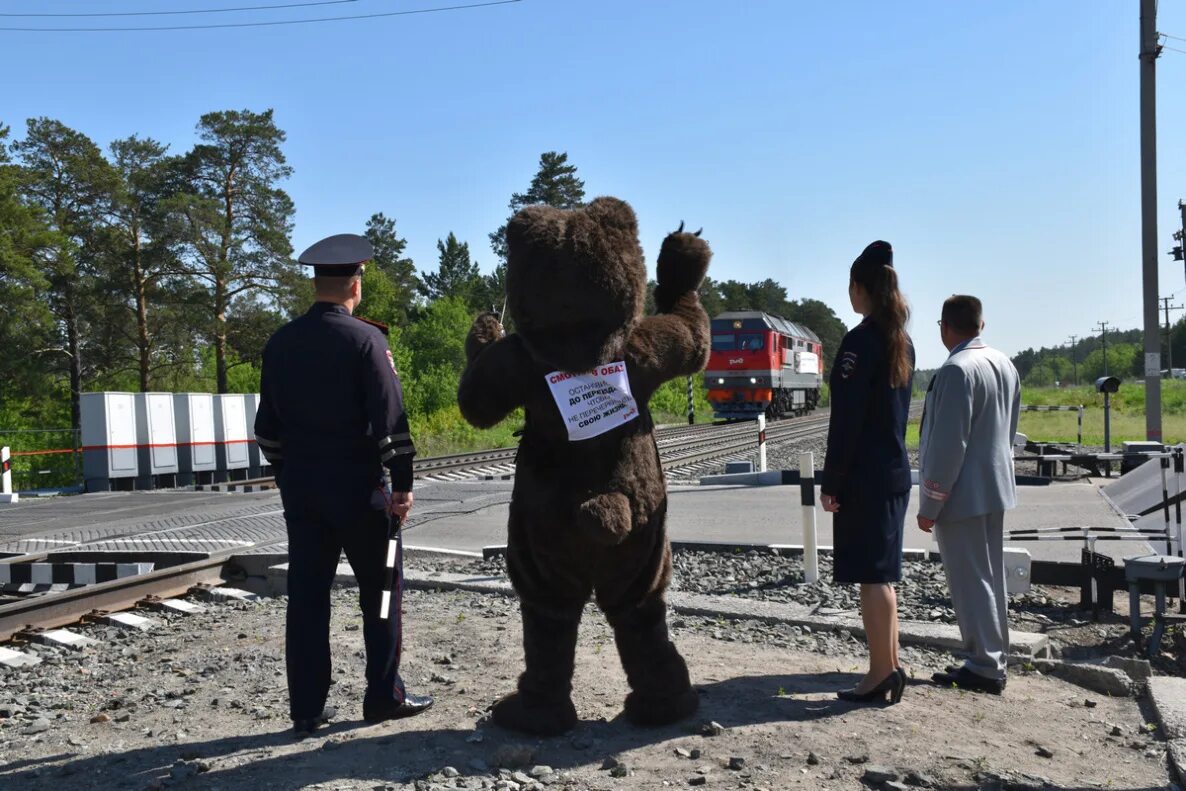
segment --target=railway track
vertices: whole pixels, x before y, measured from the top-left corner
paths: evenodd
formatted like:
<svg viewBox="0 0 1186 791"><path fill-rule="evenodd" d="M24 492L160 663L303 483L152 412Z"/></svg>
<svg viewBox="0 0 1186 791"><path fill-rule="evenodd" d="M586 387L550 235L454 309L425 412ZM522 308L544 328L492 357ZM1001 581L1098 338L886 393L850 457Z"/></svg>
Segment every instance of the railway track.
<svg viewBox="0 0 1186 791"><path fill-rule="evenodd" d="M196 586L222 583L235 576L228 566L233 555L242 551L242 547L210 553L208 557L134 576L41 595L28 596L19 600L0 604L0 642L25 632L64 625L104 613L128 609L143 603L186 593ZM726 456L757 450L756 424L750 422L661 428L655 434L664 468L669 473ZM417 477L424 478L451 472L463 472L499 464L513 464L515 448L500 449L417 459L415 469ZM825 413L775 422L767 427L767 445L780 445L826 435L829 416ZM274 485L274 479L257 479L236 484ZM921 404L916 404L912 412L921 411ZM31 555L18 559L28 561Z"/></svg>
<svg viewBox="0 0 1186 791"><path fill-rule="evenodd" d="M757 447L755 422L745 421L728 423L720 422L687 426L669 426L656 429L656 440L665 469L670 472L681 466L705 461ZM417 479L450 478L461 479L467 473L513 466L517 448L507 447L455 454L418 458L414 462L414 474ZM826 431L828 417L825 413L773 422L767 428L768 443L779 443L793 439L810 437ZM218 490L263 489L275 487L274 476L217 484L207 488Z"/></svg>
<svg viewBox="0 0 1186 791"><path fill-rule="evenodd" d="M238 549L228 549L198 560L146 573L47 594L29 596L0 605L0 643L20 634L61 626L104 614L129 609L138 605L185 594L196 586L223 584L233 577L226 567Z"/></svg>

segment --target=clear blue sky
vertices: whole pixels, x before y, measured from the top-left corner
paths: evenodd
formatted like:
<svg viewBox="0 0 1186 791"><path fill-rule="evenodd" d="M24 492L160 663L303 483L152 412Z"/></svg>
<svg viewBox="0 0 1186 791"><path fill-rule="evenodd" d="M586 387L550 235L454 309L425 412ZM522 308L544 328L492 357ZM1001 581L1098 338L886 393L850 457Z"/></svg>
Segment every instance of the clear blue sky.
<svg viewBox="0 0 1186 791"><path fill-rule="evenodd" d="M1089 334L1099 319L1127 329L1141 322L1137 0L1048 0L1044 2L829 2L657 0L524 0L514 5L383 19L244 29L134 33L0 33L0 117L20 137L26 117L49 115L104 144L132 133L155 137L180 152L192 145L197 117L210 110L274 108L294 174L286 186L298 206L293 244L297 251L330 232L358 231L375 210L393 216L419 269L435 267L435 241L453 230L487 271L493 263L486 236L504 220L510 193L525 189L543 150L568 151L591 195L614 194L634 204L650 262L664 234L683 220L703 230L715 249L712 277L752 281L772 276L787 286L791 297L822 298L853 324L846 297L847 266L869 240L892 241L900 277L912 305L920 367L936 366L944 357L934 323L943 297L958 291L985 299L988 341L1009 352ZM1168 250L1186 188L1186 53L1166 52L1158 62L1159 249ZM206 16L76 20L0 19L0 26L153 24L287 19L432 7L461 0L359 0L335 6ZM273 3L279 0L0 0L2 13L203 8ZM1186 39L1186 2L1161 2L1158 30ZM1161 293L1186 297L1183 268L1161 254Z"/></svg>

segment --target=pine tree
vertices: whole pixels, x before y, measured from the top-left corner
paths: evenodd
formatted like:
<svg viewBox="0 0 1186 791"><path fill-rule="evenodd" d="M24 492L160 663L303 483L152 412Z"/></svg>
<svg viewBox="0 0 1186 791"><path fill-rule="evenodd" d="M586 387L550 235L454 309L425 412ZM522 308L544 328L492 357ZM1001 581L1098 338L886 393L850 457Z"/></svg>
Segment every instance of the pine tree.
<svg viewBox="0 0 1186 791"><path fill-rule="evenodd" d="M548 151L541 155L538 169L526 193L513 193L509 205L510 217L525 206L541 204L563 209L578 208L584 201L584 181L576 177L577 167L568 163L567 152ZM491 247L502 267L506 261L506 222L489 235Z"/></svg>
<svg viewBox="0 0 1186 791"><path fill-rule="evenodd" d="M228 323L238 305L254 318L260 292L280 292L292 279L290 234L294 209L291 199L277 184L292 174L280 146L287 136L274 123L272 110L259 113L246 110L209 113L201 117L197 129L202 140L180 162L185 191L169 201L171 232L186 271L204 288L206 310L215 353L217 392L228 392L228 369L234 355L228 345Z"/></svg>
<svg viewBox="0 0 1186 791"><path fill-rule="evenodd" d="M408 242L397 234L394 220L380 212L372 215L366 225L365 235L374 248L374 256L364 275L363 286L364 304L368 317L393 325L405 326L416 304L417 293L422 289L412 259L402 256Z"/></svg>
<svg viewBox="0 0 1186 791"><path fill-rule="evenodd" d="M26 138L14 146L22 161L26 173L25 196L42 209L59 242L46 254L43 271L48 282L47 296L59 328L59 344L44 351L65 362L69 382L72 427L80 427L80 398L84 380L90 372L85 366L88 342L94 338L88 326L96 301L91 293L95 284L95 256L110 212L118 177L97 146L87 136L51 118L29 119Z"/></svg>
<svg viewBox="0 0 1186 791"><path fill-rule="evenodd" d="M482 280L477 263L471 261L468 243L460 243L451 231L445 240L438 240L437 247L439 254L438 268L436 272L425 274L423 278L423 295L430 301L448 297L458 298L471 305L477 297Z"/></svg>

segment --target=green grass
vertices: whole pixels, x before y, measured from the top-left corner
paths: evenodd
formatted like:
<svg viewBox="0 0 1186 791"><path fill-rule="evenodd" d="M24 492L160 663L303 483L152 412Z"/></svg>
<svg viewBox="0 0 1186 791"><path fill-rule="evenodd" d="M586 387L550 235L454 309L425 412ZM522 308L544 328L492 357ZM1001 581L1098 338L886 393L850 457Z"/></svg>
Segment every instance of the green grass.
<svg viewBox="0 0 1186 791"><path fill-rule="evenodd" d="M1104 442L1104 420L1103 397L1091 388L1082 386L1061 388L1022 388L1022 403L1026 405L1084 405L1083 440L1084 444L1102 446ZM1120 391L1111 398L1111 442L1115 449L1122 441L1143 440L1145 435L1144 383L1122 383ZM1077 441L1077 412L1022 413L1018 431L1035 441L1070 443ZM1170 443L1186 442L1186 381L1165 379L1162 383L1162 424L1164 441ZM908 448L918 448L919 430L917 420L907 426L906 443Z"/></svg>

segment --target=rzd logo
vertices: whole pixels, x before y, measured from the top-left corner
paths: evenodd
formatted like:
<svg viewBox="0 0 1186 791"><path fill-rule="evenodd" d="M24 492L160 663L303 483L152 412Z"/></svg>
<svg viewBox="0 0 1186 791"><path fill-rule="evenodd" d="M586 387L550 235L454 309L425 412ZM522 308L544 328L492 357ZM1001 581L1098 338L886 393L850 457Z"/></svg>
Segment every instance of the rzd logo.
<svg viewBox="0 0 1186 791"><path fill-rule="evenodd" d="M744 358L737 358L735 359L730 359L729 362L730 365L739 365L744 363Z"/></svg>

